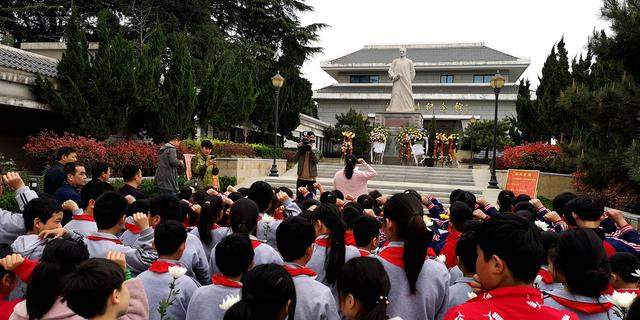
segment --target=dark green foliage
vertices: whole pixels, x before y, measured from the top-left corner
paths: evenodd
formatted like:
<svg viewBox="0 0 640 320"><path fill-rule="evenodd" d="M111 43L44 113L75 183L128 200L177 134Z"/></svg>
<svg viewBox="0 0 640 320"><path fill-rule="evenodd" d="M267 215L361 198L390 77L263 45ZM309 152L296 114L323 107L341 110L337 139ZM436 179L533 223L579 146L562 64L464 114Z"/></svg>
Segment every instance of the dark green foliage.
<svg viewBox="0 0 640 320"><path fill-rule="evenodd" d="M475 152L482 150L485 150L485 159L489 159L489 150L491 150L493 146L494 126L494 121L488 120L481 120L473 123L469 123L463 132L462 137L462 149L466 150L470 149L470 141L473 140L473 146ZM498 124L497 148L500 150L507 146L513 145L513 142L508 134L510 125L508 120L501 120Z"/></svg>
<svg viewBox="0 0 640 320"><path fill-rule="evenodd" d="M522 140L526 142L534 142L549 139L545 135L545 129L543 124L540 120L538 111L536 101L531 99L530 82L528 81L521 80L518 89L518 95L516 103L516 108L517 116L516 125L521 134Z"/></svg>
<svg viewBox="0 0 640 320"><path fill-rule="evenodd" d="M367 117L351 108L346 114L343 113L335 116L337 121L335 126L340 135L340 141L342 141L342 137L341 132L348 131L355 133L355 137L353 140L354 155L361 156L369 153L369 134L372 129L368 122Z"/></svg>

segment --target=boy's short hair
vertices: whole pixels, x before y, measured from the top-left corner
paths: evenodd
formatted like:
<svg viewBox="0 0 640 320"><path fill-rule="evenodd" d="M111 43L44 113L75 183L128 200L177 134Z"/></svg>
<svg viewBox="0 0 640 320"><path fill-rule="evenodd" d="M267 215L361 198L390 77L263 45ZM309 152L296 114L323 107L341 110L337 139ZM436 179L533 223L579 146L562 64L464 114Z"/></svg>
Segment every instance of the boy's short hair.
<svg viewBox="0 0 640 320"><path fill-rule="evenodd" d="M186 242L187 236L187 232L184 225L176 221L168 220L169 221L164 221L155 227L154 232L154 245L158 255L171 255L177 252L177 251L182 244Z"/></svg>
<svg viewBox="0 0 640 320"><path fill-rule="evenodd" d="M209 140L202 140L200 145L201 149L202 147L210 149L213 149L213 143Z"/></svg>
<svg viewBox="0 0 640 320"><path fill-rule="evenodd" d="M525 194L520 194L515 197L513 201L513 205L516 206L517 204L527 202L528 204L531 199L531 197L529 195Z"/></svg>
<svg viewBox="0 0 640 320"><path fill-rule="evenodd" d="M181 222L185 221L184 220L184 213L182 212L181 201L177 197L168 194L164 194L153 198L150 201L150 216L160 216L162 221L173 220Z"/></svg>
<svg viewBox="0 0 640 320"><path fill-rule="evenodd" d="M254 259L255 253L253 249L251 241L248 235L244 234L234 233L223 238L215 247L215 261L216 265L222 274L229 277L236 277L245 273L249 268Z"/></svg>
<svg viewBox="0 0 640 320"><path fill-rule="evenodd" d="M96 179L104 173L107 173L109 169L109 165L106 163L102 162L98 162L91 166L91 175L92 179Z"/></svg>
<svg viewBox="0 0 640 320"><path fill-rule="evenodd" d="M270 184L264 181L257 181L252 184L248 192L248 198L254 201L258 207L260 212L265 212L269 207L272 201L273 197L273 189Z"/></svg>
<svg viewBox="0 0 640 320"><path fill-rule="evenodd" d="M463 233L460 237L457 243L455 251L456 255L463 265L466 273L476 273L477 248L477 242L476 238L475 231L471 230Z"/></svg>
<svg viewBox="0 0 640 320"><path fill-rule="evenodd" d="M77 205L80 205L83 209L87 208L90 200L95 200L101 195L106 192L110 191L114 191L114 187L110 184L102 181L97 180L93 180L89 183L88 183L81 189L80 194L82 203Z"/></svg>
<svg viewBox="0 0 640 320"><path fill-rule="evenodd" d="M477 200L475 195L473 193L466 191L458 189L455 190L450 193L450 203L454 203L457 201L463 202L467 204L472 210L475 209L476 203Z"/></svg>
<svg viewBox="0 0 640 320"><path fill-rule="evenodd" d="M512 211L516 212L521 210L525 210L530 212L535 216L537 216L537 210L535 206L529 202L520 202L514 205L514 210Z"/></svg>
<svg viewBox="0 0 640 320"><path fill-rule="evenodd" d="M133 180L140 170L140 168L135 165L126 165L122 168L122 172L123 180L124 182L128 182Z"/></svg>
<svg viewBox="0 0 640 320"><path fill-rule="evenodd" d="M363 212L357 208L353 206L348 206L343 209L342 214L342 218L345 224L347 229L353 229L355 220L360 217L363 216Z"/></svg>
<svg viewBox="0 0 640 320"><path fill-rule="evenodd" d="M64 170L65 178L65 182L67 178L67 176L68 174L75 175L76 173L76 168L82 166L82 165L77 162L70 162L66 164L65 163L63 170Z"/></svg>
<svg viewBox="0 0 640 320"><path fill-rule="evenodd" d="M191 199L195 190L190 187L186 186L179 190L178 197L179 199L183 200L187 200L187 201Z"/></svg>
<svg viewBox="0 0 640 320"><path fill-rule="evenodd" d="M66 276L63 280L61 294L68 307L75 313L84 318L89 319L104 314L106 310L109 297L116 290L120 290L125 280L125 274L121 267L113 261L101 258L92 258L80 264L77 269Z"/></svg>
<svg viewBox="0 0 640 320"><path fill-rule="evenodd" d="M327 203L335 205L337 202L337 198L335 194L329 191L326 191L322 193L320 197L320 202L323 203Z"/></svg>
<svg viewBox="0 0 640 320"><path fill-rule="evenodd" d="M375 218L367 215L363 215L354 220L353 225L353 232L356 246L361 247L368 247L372 240L380 236L380 229L381 225L379 221Z"/></svg>
<svg viewBox="0 0 640 320"><path fill-rule="evenodd" d="M565 212L564 209L566 204L570 201L577 198L577 197L578 196L571 192L566 192L558 194L553 200L552 203L552 209L557 212L560 216L563 216Z"/></svg>
<svg viewBox="0 0 640 320"><path fill-rule="evenodd" d="M457 201L451 205L450 210L450 220L452 224L456 229L457 231L462 232L464 231L464 224L468 221L473 220L473 209L468 206L465 202Z"/></svg>
<svg viewBox="0 0 640 320"><path fill-rule="evenodd" d="M609 261L611 266L611 271L619 276L624 282L633 283L637 283L640 279L640 278L634 275L640 267L640 260L634 254L626 252L621 252L613 254L609 257Z"/></svg>
<svg viewBox="0 0 640 320"><path fill-rule="evenodd" d="M245 187L240 187L242 188L238 188L237 191L238 192L244 196L242 197L248 197L249 191L249 189Z"/></svg>
<svg viewBox="0 0 640 320"><path fill-rule="evenodd" d="M142 200L137 200L132 203L127 207L126 214L127 216L131 216L136 213L143 213L148 215L149 214L150 206L150 200L146 199L140 199Z"/></svg>
<svg viewBox="0 0 640 320"><path fill-rule="evenodd" d="M341 190L335 189L331 191L336 197L337 199L344 200L345 197L344 196L343 192L339 191Z"/></svg>
<svg viewBox="0 0 640 320"><path fill-rule="evenodd" d="M550 256L550 252L556 247L557 242L559 238L559 234L555 232L551 231L543 231L545 232L541 232L541 237L543 245L545 262L542 264L547 264L546 262Z"/></svg>
<svg viewBox="0 0 640 320"><path fill-rule="evenodd" d="M32 200L27 203L22 214L23 216L25 228L27 231L31 231L34 227L34 219L37 218L44 224L57 212L62 212L62 208L60 204L52 197L47 195L43 195L40 197Z"/></svg>
<svg viewBox="0 0 640 320"><path fill-rule="evenodd" d="M604 207L603 203L596 199L585 197L581 197L576 199L569 204L569 215L574 212L582 221L599 221L602 216L604 212Z"/></svg>
<svg viewBox="0 0 640 320"><path fill-rule="evenodd" d="M533 223L534 222L535 222L537 218L536 215L529 210L521 209L523 210L518 210L514 212L514 214L523 218Z"/></svg>
<svg viewBox="0 0 640 320"><path fill-rule="evenodd" d="M496 255L504 260L509 270L515 279L527 283L533 282L540 268L545 260L542 242L540 234L534 224L516 215L501 215L483 222L476 232L478 246L482 251L486 260L490 259L492 255Z"/></svg>
<svg viewBox="0 0 640 320"><path fill-rule="evenodd" d="M290 262L300 258L304 256L306 251L315 242L315 231L312 223L307 219L300 217L290 217L282 222L278 227L276 231L276 241L278 250L283 257L285 261Z"/></svg>
<svg viewBox="0 0 640 320"><path fill-rule="evenodd" d="M56 154L57 160L61 160L63 156L68 156L72 153L76 153L76 150L72 147L61 147L57 149Z"/></svg>
<svg viewBox="0 0 640 320"><path fill-rule="evenodd" d="M111 191L110 191L103 194L97 198L94 207L94 217L98 230L102 230L109 229L115 226L125 214L128 206L127 200L121 194Z"/></svg>

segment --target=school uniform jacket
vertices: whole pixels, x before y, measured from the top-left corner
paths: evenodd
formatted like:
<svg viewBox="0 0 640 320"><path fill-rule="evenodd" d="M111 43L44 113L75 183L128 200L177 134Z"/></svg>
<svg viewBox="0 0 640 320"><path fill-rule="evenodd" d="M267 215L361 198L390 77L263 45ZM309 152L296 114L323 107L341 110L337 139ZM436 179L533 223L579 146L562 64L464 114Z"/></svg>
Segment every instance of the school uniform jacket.
<svg viewBox="0 0 640 320"><path fill-rule="evenodd" d="M121 240L114 235L106 233L97 232L93 233L85 238L85 243L91 257L106 258L108 251L117 251L125 254L127 264L132 274L137 275L147 270L151 263L157 259L157 255L152 246L153 238L153 228L147 228L141 232L132 246L127 246L123 245Z"/></svg>
<svg viewBox="0 0 640 320"><path fill-rule="evenodd" d="M326 279L326 271L325 266L326 256L328 252L327 249L329 248L328 239L328 235L322 235L317 237L314 244L314 250L312 256L306 266L318 274L316 280L330 287L332 293L337 302L338 300L338 293L335 285L329 284ZM352 246L345 246L345 263L351 259L356 257L360 257L361 255L360 251L356 248Z"/></svg>
<svg viewBox="0 0 640 320"><path fill-rule="evenodd" d="M472 293L472 289L470 285L471 282L474 281L472 277L461 277L456 280L449 288L449 296L447 305L446 309L448 310L454 307L462 304L466 302L470 299L469 294Z"/></svg>
<svg viewBox="0 0 640 320"><path fill-rule="evenodd" d="M330 289L323 284L315 280L317 275L314 270L292 263L285 263L284 267L293 279L296 290L296 301L295 318L303 320L325 319L332 320L339 320L339 318L336 302Z"/></svg>
<svg viewBox="0 0 640 320"><path fill-rule="evenodd" d="M544 299L544 304L550 307L560 310L565 310L573 312L578 315L580 320L622 320L614 312L614 306L607 296L602 295L597 299L573 294L568 291L566 287L563 286L548 293L550 295Z"/></svg>
<svg viewBox="0 0 640 320"><path fill-rule="evenodd" d="M254 266L265 264L274 263L280 265L282 265L284 262L282 258L278 252L270 246L259 240L254 236L250 235L251 242L254 250ZM220 273L220 272L215 262L215 253L216 249L215 246L211 253L210 260L211 262L209 266L210 274L216 274Z"/></svg>
<svg viewBox="0 0 640 320"><path fill-rule="evenodd" d="M214 224L214 225L210 231L212 241L210 245L206 245L200 238L199 230L198 227L194 227L188 232L192 235L196 237L200 240L202 246L206 254L206 258L208 263L210 262L210 254L213 248L217 243L215 240L215 230L219 229L220 227L216 224Z"/></svg>
<svg viewBox="0 0 640 320"><path fill-rule="evenodd" d="M90 235L98 230L93 216L85 214L72 215L72 220L65 224L64 228L70 231L77 232L85 237Z"/></svg>
<svg viewBox="0 0 640 320"><path fill-rule="evenodd" d="M558 310L546 305L541 293L538 289L528 286L519 286L499 288L480 294L475 298L470 300L466 303L448 310L444 320L536 320L579 320L578 316L573 312L564 310Z"/></svg>
<svg viewBox="0 0 640 320"><path fill-rule="evenodd" d="M462 272L457 265L449 270L449 275L450 277L449 282L449 286L453 285L457 279L458 279L464 276Z"/></svg>
<svg viewBox="0 0 640 320"><path fill-rule="evenodd" d="M235 295L236 296L241 297L241 293L242 283L237 281L232 280L220 274L212 276L212 284L198 288L191 298L188 308L186 318L188 320L215 319L223 319L226 310L221 309L220 306L226 297Z"/></svg>
<svg viewBox="0 0 640 320"><path fill-rule="evenodd" d="M551 274L545 266L542 266L538 273L538 276L540 276L540 280L536 284L540 291L544 292L548 292L552 291L557 288L562 287L561 283L554 282L553 276Z"/></svg>
<svg viewBox="0 0 640 320"><path fill-rule="evenodd" d="M9 244L13 243L17 237L26 233L26 231L22 214L11 212L0 208L0 243ZM26 204L33 199L38 198L38 194L25 186L16 190L15 195L15 199L19 206L20 211L24 210Z"/></svg>
<svg viewBox="0 0 640 320"><path fill-rule="evenodd" d="M427 258L424 262L416 283L416 292L411 295L409 286L404 269L404 262L402 257L404 250L404 242L391 242L378 253L377 257L383 265L388 275L392 285L389 295L389 304L387 310L388 316L392 317L396 316L406 319L440 319L445 315L449 292L449 276L447 268L443 263Z"/></svg>
<svg viewBox="0 0 640 320"><path fill-rule="evenodd" d="M148 299L150 313L149 320L160 320L160 316L158 309L161 301L167 299L170 289L170 285L174 280L168 271L170 266L181 265L178 261L159 259L152 264L147 271L140 274L137 278L142 282ZM198 287L196 281L190 277L183 276L175 280L175 290L179 290L178 294L172 298L175 299L173 303L167 310L166 317L175 320L182 320L186 319L187 309L192 296Z"/></svg>

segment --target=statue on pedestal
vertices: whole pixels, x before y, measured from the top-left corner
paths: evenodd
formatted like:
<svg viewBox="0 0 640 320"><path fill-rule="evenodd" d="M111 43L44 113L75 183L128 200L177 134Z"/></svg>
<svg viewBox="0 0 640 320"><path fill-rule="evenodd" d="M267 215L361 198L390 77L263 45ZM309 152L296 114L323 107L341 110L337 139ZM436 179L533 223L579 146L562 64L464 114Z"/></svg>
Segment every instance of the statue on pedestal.
<svg viewBox="0 0 640 320"><path fill-rule="evenodd" d="M388 74L393 83L391 100L386 112L414 112L415 110L412 89L412 82L415 77L415 70L413 62L405 56L407 52L406 48L400 48L400 58L397 58L392 61Z"/></svg>

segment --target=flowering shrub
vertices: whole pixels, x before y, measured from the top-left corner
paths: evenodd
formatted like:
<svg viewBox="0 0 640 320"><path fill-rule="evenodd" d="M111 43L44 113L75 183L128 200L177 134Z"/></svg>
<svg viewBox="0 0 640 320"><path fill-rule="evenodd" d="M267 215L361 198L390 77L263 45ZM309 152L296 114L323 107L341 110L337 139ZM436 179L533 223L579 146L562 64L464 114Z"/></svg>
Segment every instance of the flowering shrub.
<svg viewBox="0 0 640 320"><path fill-rule="evenodd" d="M553 163L562 156L562 151L560 147L541 142L530 143L512 147L505 147L502 157L497 162L497 168L502 169L524 169L546 171L552 171Z"/></svg>
<svg viewBox="0 0 640 320"><path fill-rule="evenodd" d="M262 144L254 144L236 143L228 141L223 141L215 139L207 139L212 142L214 147L213 152L217 157L235 157L262 158L272 158L273 154L272 147ZM182 143L178 149L182 153L197 153L200 147L201 140L186 139L182 141ZM282 151L278 149L278 157L282 158Z"/></svg>
<svg viewBox="0 0 640 320"><path fill-rule="evenodd" d="M126 165L136 165L141 169L144 176L154 176L157 165L159 146L154 144L142 142L142 141L123 140L105 144L107 152L104 161L108 163L115 172L116 174L120 174L122 168Z"/></svg>
<svg viewBox="0 0 640 320"><path fill-rule="evenodd" d="M622 183L612 183L601 188L597 188L587 184L583 180L585 176L585 172L577 172L573 175L574 179L573 184L579 196L591 197L599 200L606 205L605 206L621 210L635 213L640 211L640 195L634 192L630 192L631 188L629 186Z"/></svg>
<svg viewBox="0 0 640 320"><path fill-rule="evenodd" d="M77 153L79 162L83 164L88 168L97 162L103 161L107 151L104 145L94 139L67 133L59 135L47 130L43 130L37 136L29 136L27 142L23 148L27 155L31 157L42 165L55 161L56 153L59 148L64 147L74 147Z"/></svg>

